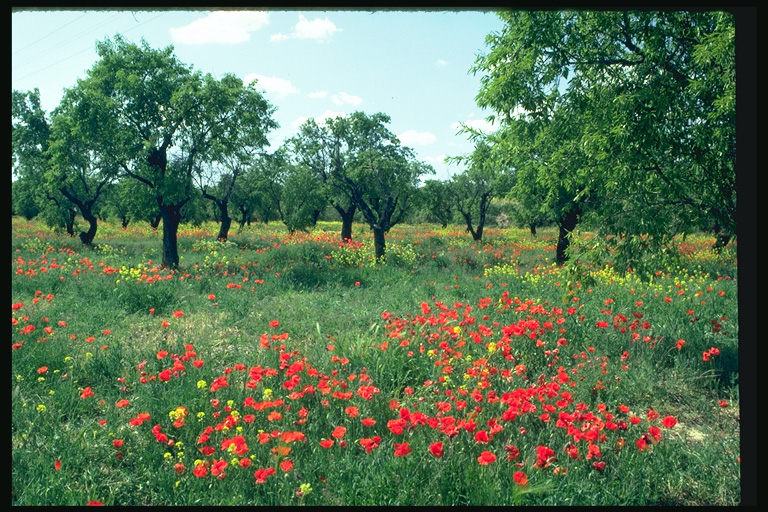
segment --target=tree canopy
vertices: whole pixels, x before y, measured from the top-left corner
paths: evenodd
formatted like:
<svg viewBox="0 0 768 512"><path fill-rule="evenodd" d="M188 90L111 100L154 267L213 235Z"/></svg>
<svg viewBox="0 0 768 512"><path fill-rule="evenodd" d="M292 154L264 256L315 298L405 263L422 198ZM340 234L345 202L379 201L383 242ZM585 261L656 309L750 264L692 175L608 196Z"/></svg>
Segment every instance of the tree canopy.
<svg viewBox="0 0 768 512"><path fill-rule="evenodd" d="M719 232L718 245L726 245L736 232L735 161L735 26L732 14L715 11L680 12L563 10L559 11L506 11L498 14L506 22L501 32L487 35L488 52L479 56L471 71L481 74L481 87L476 99L479 106L490 108L502 128L496 142L503 144L526 179L517 179L513 194L535 193L543 196L548 207L555 207L566 237L581 218L592 218L601 235L615 235L609 239L617 249L636 247L638 238L647 237L657 249L675 234L683 234L706 228Z"/></svg>

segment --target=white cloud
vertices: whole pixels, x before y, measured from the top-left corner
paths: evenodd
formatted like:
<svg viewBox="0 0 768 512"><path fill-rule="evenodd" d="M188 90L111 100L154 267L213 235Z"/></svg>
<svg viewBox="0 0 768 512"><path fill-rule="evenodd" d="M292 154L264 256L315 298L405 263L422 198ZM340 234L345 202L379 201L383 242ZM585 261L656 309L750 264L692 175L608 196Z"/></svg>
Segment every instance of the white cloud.
<svg viewBox="0 0 768 512"><path fill-rule="evenodd" d="M344 112L327 110L320 115L312 117L319 126L324 126L327 119L334 119L337 117L346 117L350 114ZM297 129L309 119L310 117L300 116L291 123L291 126L295 129Z"/></svg>
<svg viewBox="0 0 768 512"><path fill-rule="evenodd" d="M438 67L444 67L448 65L448 61L445 60L441 58L440 58L436 61L435 65Z"/></svg>
<svg viewBox="0 0 768 512"><path fill-rule="evenodd" d="M257 80L256 87L257 90L263 90L267 93L276 95L280 99L291 94L298 94L299 90L288 80L275 77L270 77L253 73L245 75L244 82L249 83L255 79Z"/></svg>
<svg viewBox="0 0 768 512"><path fill-rule="evenodd" d="M432 164L445 164L445 158L448 156L445 154L440 154L442 155L432 156L422 156L421 159L427 163Z"/></svg>
<svg viewBox="0 0 768 512"><path fill-rule="evenodd" d="M411 147L428 145L434 143L437 139L434 134L427 132L418 132L414 130L408 130L398 135L398 138L403 145Z"/></svg>
<svg viewBox="0 0 768 512"><path fill-rule="evenodd" d="M325 98L327 95L327 91L315 91L307 94L308 97L314 99L321 98Z"/></svg>
<svg viewBox="0 0 768 512"><path fill-rule="evenodd" d="M299 15L299 20L295 26L291 34L284 34L280 33L272 35L270 40L275 42L291 38L300 39L313 39L319 41L327 41L335 32L340 31L332 21L327 17L323 19L319 18L310 21L302 15Z"/></svg>
<svg viewBox="0 0 768 512"><path fill-rule="evenodd" d="M269 14L262 11L214 11L204 18L200 18L183 27L170 28L169 32L174 43L191 45L212 43L221 44L239 44L250 40L250 33L259 29L269 23Z"/></svg>
<svg viewBox="0 0 768 512"><path fill-rule="evenodd" d="M491 133L495 131L494 125L485 119L470 119L462 123L458 122L453 122L450 126L453 130L458 131L464 125L470 128L473 128L480 131L484 133Z"/></svg>
<svg viewBox="0 0 768 512"><path fill-rule="evenodd" d="M358 105L362 102L362 98L357 96L351 95L345 92L340 92L339 94L335 94L331 99L333 103L337 105L350 104L354 106Z"/></svg>

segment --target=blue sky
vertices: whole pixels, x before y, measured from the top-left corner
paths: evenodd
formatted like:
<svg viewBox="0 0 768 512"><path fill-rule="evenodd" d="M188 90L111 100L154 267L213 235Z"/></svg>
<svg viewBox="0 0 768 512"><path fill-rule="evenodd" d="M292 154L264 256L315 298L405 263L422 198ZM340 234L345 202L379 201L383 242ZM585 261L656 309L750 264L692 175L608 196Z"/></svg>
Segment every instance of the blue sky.
<svg viewBox="0 0 768 512"><path fill-rule="evenodd" d="M12 12L12 89L26 91L39 88L44 109L49 113L58 105L63 90L73 86L97 60L94 43L119 33L137 44L142 38L155 49L173 45L175 55L183 62L203 72L219 76L230 72L245 80L258 78L258 87L277 109L274 117L281 127L272 134L270 150L276 149L284 139L295 134L301 122L309 118L322 119L361 110L369 114L382 111L391 117L390 129L405 145L415 149L418 158L436 168L435 178L444 179L463 170L460 166L443 164L444 157L471 153L472 145L464 134L457 134L460 122L485 130L493 130L485 119L490 113L477 107L475 100L481 78L468 72L478 54L486 51L485 36L502 29L502 21L490 11L411 11L273 10L262 11L210 11L24 10Z"/></svg>

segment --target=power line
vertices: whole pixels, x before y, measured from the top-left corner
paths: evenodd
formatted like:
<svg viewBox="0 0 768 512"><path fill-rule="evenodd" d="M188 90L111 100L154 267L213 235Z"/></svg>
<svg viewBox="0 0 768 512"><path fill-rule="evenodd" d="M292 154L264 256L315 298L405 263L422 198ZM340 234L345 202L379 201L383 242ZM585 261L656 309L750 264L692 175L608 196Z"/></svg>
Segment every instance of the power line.
<svg viewBox="0 0 768 512"><path fill-rule="evenodd" d="M30 47L36 44L47 37L55 33L85 16L87 13L83 13L80 17L77 18L49 33L43 36L32 43L31 43L25 47L18 50L11 55L15 55L19 52L25 50Z"/></svg>
<svg viewBox="0 0 768 512"><path fill-rule="evenodd" d="M45 67L39 68L31 73L19 78L15 79L13 83L23 80L41 72L45 70L72 58L85 52L93 50L89 47L61 59ZM121 33L125 33L140 27L141 26L157 19L166 14L165 12L164 12L150 19L126 30ZM102 23L98 27L88 32L92 32L102 26L120 16L122 12L115 17L110 18ZM80 34L76 37L81 37L85 34ZM64 44L66 45L73 41L74 39ZM31 58L29 62L34 62Z"/></svg>

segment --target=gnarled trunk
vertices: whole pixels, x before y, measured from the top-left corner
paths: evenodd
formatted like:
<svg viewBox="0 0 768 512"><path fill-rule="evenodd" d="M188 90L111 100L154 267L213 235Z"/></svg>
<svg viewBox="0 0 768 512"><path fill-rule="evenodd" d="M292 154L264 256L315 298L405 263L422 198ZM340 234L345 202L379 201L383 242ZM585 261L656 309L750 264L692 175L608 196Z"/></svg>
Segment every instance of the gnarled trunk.
<svg viewBox="0 0 768 512"><path fill-rule="evenodd" d="M566 251L570 244L569 234L576 228L581 211L580 206L574 203L570 207L566 212L562 214L559 223L559 234L556 249L556 262L560 265L564 264L568 258Z"/></svg>
<svg viewBox="0 0 768 512"><path fill-rule="evenodd" d="M162 267L177 269L179 262L177 234L181 218L180 205L160 205L163 228L163 244Z"/></svg>
<svg viewBox="0 0 768 512"><path fill-rule="evenodd" d="M374 239L374 250L375 258L377 262L385 255L385 231L383 228L376 226L373 227Z"/></svg>

